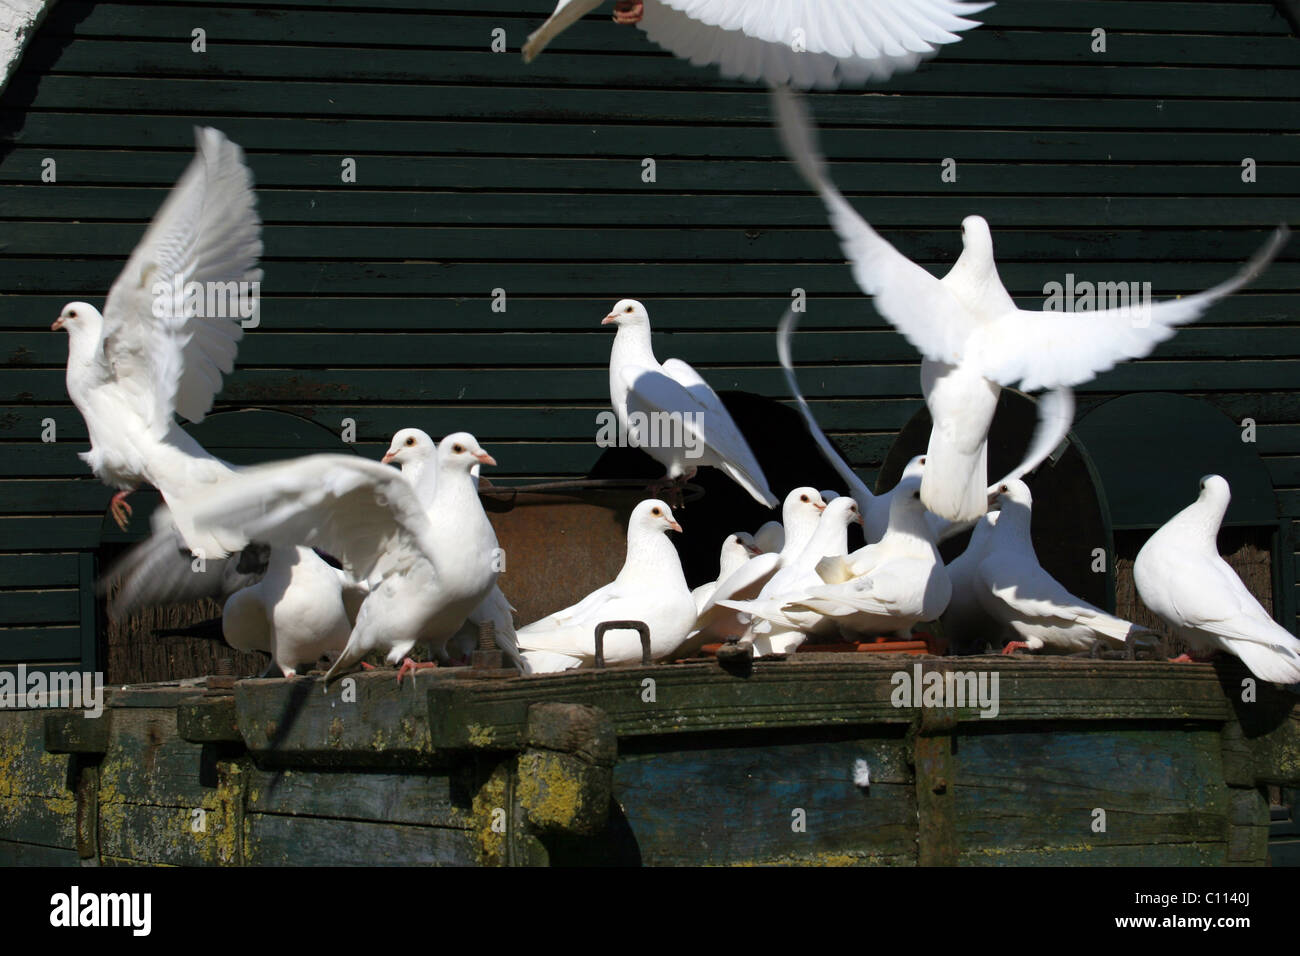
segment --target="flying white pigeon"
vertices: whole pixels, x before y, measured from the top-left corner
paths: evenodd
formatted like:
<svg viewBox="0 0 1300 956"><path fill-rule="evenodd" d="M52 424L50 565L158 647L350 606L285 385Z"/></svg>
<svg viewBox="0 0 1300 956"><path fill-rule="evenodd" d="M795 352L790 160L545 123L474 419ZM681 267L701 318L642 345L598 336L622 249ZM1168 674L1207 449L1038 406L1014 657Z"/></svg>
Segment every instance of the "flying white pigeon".
<svg viewBox="0 0 1300 956"><path fill-rule="evenodd" d="M940 619L951 653L959 655L982 653L988 645L998 650L1008 638L1014 637L1002 622L990 616L979 599L978 567L987 554L1000 512L992 511L983 516L975 525L966 548L961 554L946 566L951 585L951 597L947 607Z"/></svg>
<svg viewBox="0 0 1300 956"><path fill-rule="evenodd" d="M465 658L479 646L479 624L491 621L498 646L521 671L525 668L518 651L511 604L495 582L483 602L470 613L466 622L444 648L446 660ZM415 490L418 498L427 510L432 509L437 481L437 462L438 446L426 432L417 428L403 428L395 434L382 460L384 464L396 464ZM471 471L471 478L477 480L479 467L477 461ZM430 510L430 521L437 520Z"/></svg>
<svg viewBox="0 0 1300 956"><path fill-rule="evenodd" d="M757 501L770 508L778 503L744 437L716 393L689 364L674 358L660 365L653 354L648 313L640 302L623 298L601 322L618 326L610 357L610 400L621 430L635 447L640 447L667 468L664 481L689 480L700 466L721 469Z"/></svg>
<svg viewBox="0 0 1300 956"><path fill-rule="evenodd" d="M693 589L692 594L698 609L702 609L722 582L752 558L761 553L756 546L753 536L744 532L737 532L727 537L722 545L719 561L719 574L714 580Z"/></svg>
<svg viewBox="0 0 1300 956"><path fill-rule="evenodd" d="M814 532L797 557L777 571L754 600L721 599L718 603L748 617L748 627L739 642L752 645L756 656L791 653L811 635L838 631L837 624L801 602L809 590L823 583L817 572L820 562L827 559L844 558L847 553L847 531L849 523L860 523L861 518L857 503L850 497L838 497L826 505Z"/></svg>
<svg viewBox="0 0 1300 956"><path fill-rule="evenodd" d="M671 655L682 644L696 619L695 602L686 583L678 554L666 533L681 530L666 502L651 498L638 504L629 518L625 563L616 578L570 607L550 615L517 631L518 641L531 674L555 672L590 664L595 658L595 627L604 621L643 621L649 629L651 659L658 660ZM603 655L608 664L642 660L642 645L635 630L611 629L603 637Z"/></svg>
<svg viewBox="0 0 1300 956"><path fill-rule="evenodd" d="M1144 356L1176 331L1176 326L1195 320L1213 303L1257 277L1285 242L1289 231L1282 226L1238 274L1204 292L1154 304L1084 312L1020 311L999 279L987 221L975 215L962 222L963 252L941 281L900 253L853 210L829 179L814 141L814 129L802 103L787 89L773 90L779 133L806 180L821 195L859 287L872 298L876 308L922 355L922 390L933 419L921 500L929 510L951 521L973 521L987 510L987 434L1001 387L1019 383L1022 390L1063 389L1084 383L1121 361Z"/></svg>
<svg viewBox="0 0 1300 956"><path fill-rule="evenodd" d="M961 39L956 34L980 24L967 18L993 4L953 0L666 0L622 0L615 5L614 22L637 25L652 42L695 65L717 65L724 77L809 88L835 88L842 84L886 79L896 71L910 71L941 46ZM535 58L555 36L601 5L602 0L560 0L552 16L526 40L522 50L525 63Z"/></svg>
<svg viewBox="0 0 1300 956"><path fill-rule="evenodd" d="M447 435L439 445L436 488L431 506L426 510L408 479L397 470L376 462L344 455L315 455L275 464L252 467L210 489L194 502L194 526L207 553L221 554L240 549L250 540L267 541L273 546L299 544L318 547L338 557L354 579L366 582L370 590L359 610L345 650L327 673L325 682L357 665L371 651L385 651L390 665L402 661L397 677L420 667L407 656L416 643L425 642L436 653L454 635L495 584L501 555L470 473L474 463L496 464L471 435L463 432Z"/></svg>
<svg viewBox="0 0 1300 956"><path fill-rule="evenodd" d="M1258 678L1286 686L1300 682L1300 642L1270 616L1217 551L1216 538L1231 497L1228 482L1218 474L1201 478L1198 498L1155 532L1138 553L1132 572L1140 599L1182 638L1198 648L1223 650L1240 658Z"/></svg>
<svg viewBox="0 0 1300 956"><path fill-rule="evenodd" d="M229 476L231 468L206 452L175 420L175 412L193 422L202 421L233 362L242 333L240 308L248 306L253 317L261 271L255 267L263 249L251 178L239 147L214 128L196 130L197 155L166 199L109 292L103 313L84 301L67 303L51 328L68 332L67 392L86 422L92 448L80 456L100 479L119 490L111 502L114 519L124 528L131 510L124 498L143 481L159 489L186 541L192 538L184 500L199 488ZM235 303L216 303L214 289L246 289L250 296ZM218 315L207 315L210 294Z"/></svg>
<svg viewBox="0 0 1300 956"><path fill-rule="evenodd" d="M798 606L823 615L844 634L871 635L890 634L909 641L914 624L939 618L949 603L952 588L919 496L921 477L909 476L900 481L891 499L889 524L881 539L845 558L827 557L815 569L826 584L810 587Z"/></svg>
<svg viewBox="0 0 1300 956"><path fill-rule="evenodd" d="M891 492L875 496L841 456L822 431L797 383L791 353L791 341L797 322L795 313L789 309L778 326L778 356L790 390L804 419L805 426L825 458L845 481L862 511L867 542L880 540L889 522ZM1003 478L1002 482L1023 478L1051 455L1066 437L1073 421L1074 407L1073 391L1063 388L1046 393L1039 401L1039 420L1024 459ZM952 522L927 510L926 519L937 542L969 529L971 521ZM909 461L900 479L919 474L926 461L926 456L917 456ZM992 495L1000 482L987 489Z"/></svg>
<svg viewBox="0 0 1300 956"><path fill-rule="evenodd" d="M1020 480L1011 480L998 488L1000 511L984 557L976 571L977 598L987 614L1022 638L1005 644L1003 654L1022 648L1032 651L1073 652L1090 650L1099 640L1119 644L1150 631L1116 617L1071 594L1040 566L1030 537L1032 497L1028 487Z"/></svg>

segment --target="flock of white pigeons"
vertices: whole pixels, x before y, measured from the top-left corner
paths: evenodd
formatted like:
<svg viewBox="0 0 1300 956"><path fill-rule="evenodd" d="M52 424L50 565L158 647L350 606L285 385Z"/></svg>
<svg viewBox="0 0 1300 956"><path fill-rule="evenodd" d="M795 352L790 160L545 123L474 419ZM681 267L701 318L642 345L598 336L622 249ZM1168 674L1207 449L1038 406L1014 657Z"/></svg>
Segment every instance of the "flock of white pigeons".
<svg viewBox="0 0 1300 956"><path fill-rule="evenodd" d="M463 659L490 621L498 643L522 674L542 674L592 665L596 626L606 621L643 621L656 662L691 657L709 643L740 642L757 656L790 654L806 642L910 634L918 623L939 621L955 652L1076 652L1142 640L1147 632L1072 595L1039 565L1030 538L1032 499L1024 478L1062 442L1074 415L1071 388L1126 359L1139 358L1262 271L1288 237L1283 227L1238 274L1207 291L1151 306L1088 312L1029 312L1018 308L998 277L989 226L979 215L962 222L963 252L939 280L883 239L838 192L818 151L815 128L793 88L833 87L910 69L977 22L965 18L988 4L937 0L619 0L614 15L681 57L772 86L777 125L791 159L822 200L860 289L921 355L921 388L934 422L927 453L913 460L893 491L873 495L825 438L797 387L791 356L794 315L778 324L778 356L811 434L843 480L845 494L803 486L775 496L746 440L705 378L680 359L656 360L646 306L624 298L602 320L617 327L610 358L610 398L622 428L635 436L640 413L671 412L689 429L689 443L646 448L666 469L656 488L676 488L702 466L722 470L757 501L782 514L752 533L737 531L722 543L717 579L691 590L669 532L683 532L668 502L652 496L630 514L625 563L615 579L574 605L517 629L498 580L504 561L479 497L479 469L497 462L468 432L434 440L418 427L399 430L381 462L332 453L240 469L210 456L176 421L202 421L234 362L240 320L153 312L150 289L159 276L211 283L259 280L262 247L252 179L239 148L214 128L197 131L197 156L165 201L99 310L83 301L67 304L53 326L69 333L68 393L87 423L91 448L82 458L114 489L112 514L125 527L131 490L147 482L163 494L151 536L110 569L115 613L205 596L222 601L224 637L236 649L265 651L286 679L327 656L326 682L380 654L398 673ZM1225 480L1203 478L1197 499L1152 536L1135 560L1136 585L1143 602L1194 649L1234 653L1262 680L1300 683L1300 642L1271 618L1218 553L1215 539L1231 495ZM991 485L987 475L987 437L1001 386L1043 394L1038 428L1021 466ZM600 0L561 0L553 16L524 45L527 60ZM639 661L644 649L636 631L608 630L603 655L611 663ZM945 567L936 543L970 529L965 552ZM848 527L862 524L867 546L848 552ZM421 643L434 659L417 665L409 655Z"/></svg>

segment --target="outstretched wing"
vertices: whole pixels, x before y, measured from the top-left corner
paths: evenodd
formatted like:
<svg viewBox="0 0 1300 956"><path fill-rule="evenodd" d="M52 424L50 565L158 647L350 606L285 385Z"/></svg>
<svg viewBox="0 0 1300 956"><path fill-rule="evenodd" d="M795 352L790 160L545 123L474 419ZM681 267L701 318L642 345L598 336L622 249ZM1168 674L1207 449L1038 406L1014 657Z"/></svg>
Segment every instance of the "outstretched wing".
<svg viewBox="0 0 1300 956"><path fill-rule="evenodd" d="M873 299L874 306L925 358L957 365L963 353L966 339L979 322L938 279L903 255L859 216L830 181L815 142L815 129L804 105L790 90L776 89L772 91L779 132L787 150L810 186L821 196L859 288Z"/></svg>
<svg viewBox="0 0 1300 956"><path fill-rule="evenodd" d="M923 58L934 53L939 46L961 39L955 33L979 25L962 14L972 14L990 5L947 0L765 0L647 0L639 26L653 42L696 65L717 65L724 76L806 88L833 88L842 84L885 79L895 72L914 69Z"/></svg>
<svg viewBox="0 0 1300 956"><path fill-rule="evenodd" d="M109 370L141 416L159 437L167 432L174 411L197 423L206 415L226 373L231 371L242 330L239 308L225 308L250 289L227 284L260 282L261 229L251 177L240 148L214 128L196 129L197 154L173 188L110 290L105 306L102 351ZM214 305L231 315L205 315L210 291ZM199 283L202 296L185 296L188 283Z"/></svg>
<svg viewBox="0 0 1300 956"><path fill-rule="evenodd" d="M968 359L985 377L1004 385L1018 384L1026 391L1082 384L1124 360L1143 357L1176 332L1176 327L1196 320L1214 303L1252 281L1265 269L1288 239L1289 229L1282 225L1235 275L1208 290L1178 299L1092 311L1030 311L1017 309L985 323L971 334Z"/></svg>
<svg viewBox="0 0 1300 956"><path fill-rule="evenodd" d="M432 527L408 480L397 469L353 456L322 454L251 468L195 496L192 515L200 546L210 555L241 549L249 540L267 541L272 545L300 545L317 547L339 558L354 578L363 581L381 577L433 552Z"/></svg>

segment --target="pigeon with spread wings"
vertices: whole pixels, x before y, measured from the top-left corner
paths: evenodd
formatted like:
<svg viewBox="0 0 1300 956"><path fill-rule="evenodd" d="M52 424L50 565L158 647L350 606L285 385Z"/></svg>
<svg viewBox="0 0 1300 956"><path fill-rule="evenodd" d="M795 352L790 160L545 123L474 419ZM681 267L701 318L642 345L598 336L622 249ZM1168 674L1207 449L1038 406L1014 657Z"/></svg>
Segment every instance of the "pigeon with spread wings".
<svg viewBox="0 0 1300 956"><path fill-rule="evenodd" d="M1085 312L1019 310L999 278L988 224L981 216L968 216L962 223L963 251L948 273L939 280L888 243L851 207L830 180L816 146L814 128L803 104L788 88L772 91L780 135L805 179L822 198L858 285L878 310L922 355L922 390L933 419L920 498L929 510L951 521L973 521L987 510L987 436L1001 386L1016 385L1028 392L1044 389L1064 390L1086 382L1124 360L1145 356L1184 324L1198 319L1210 305L1259 276L1285 242L1289 231L1282 226L1237 274L1206 291L1174 300ZM1064 394L1039 406L1042 415L1068 407Z"/></svg>
<svg viewBox="0 0 1300 956"><path fill-rule="evenodd" d="M197 155L168 196L110 290L103 313L85 301L66 304L51 329L67 331L70 344L66 380L68 394L85 420L92 448L81 456L103 482L119 489L112 502L113 517L124 528L131 510L125 497L143 481L154 485L162 494L183 537L193 545L185 500L198 489L231 475L231 467L208 453L175 421L176 412L193 423L203 420L233 363L244 320L255 322L261 240L251 176L239 147L214 128L197 129ZM210 303L218 314L206 315Z"/></svg>
<svg viewBox="0 0 1300 956"><path fill-rule="evenodd" d="M386 651L388 663L403 663L397 677L417 666L407 656L416 643L425 642L435 653L454 635L495 584L500 563L496 537L480 503L470 472L476 463L496 464L469 433L454 433L441 440L438 453L438 478L432 503L426 510L409 479L395 468L353 456L319 455L250 468L205 492L195 503L194 520L200 543L212 555L241 549L252 539L279 545L317 546L338 557L355 580L368 582L369 592L360 607L347 645L326 676L326 681L356 666L370 651Z"/></svg>

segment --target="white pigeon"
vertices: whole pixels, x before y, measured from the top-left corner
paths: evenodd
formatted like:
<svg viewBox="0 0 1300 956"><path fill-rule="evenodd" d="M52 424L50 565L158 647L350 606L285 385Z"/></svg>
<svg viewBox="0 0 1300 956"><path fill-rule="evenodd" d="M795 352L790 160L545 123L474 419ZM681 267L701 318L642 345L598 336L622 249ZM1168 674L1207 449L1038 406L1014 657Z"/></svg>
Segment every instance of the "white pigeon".
<svg viewBox="0 0 1300 956"><path fill-rule="evenodd" d="M244 651L266 652L285 677L292 680L302 664L311 665L324 656L335 660L346 648L355 617L366 594L347 575L323 561L309 547L272 547L265 573L258 582L235 592L223 603L222 632L229 646Z"/></svg>
<svg viewBox="0 0 1300 956"><path fill-rule="evenodd" d="M615 579L571 606L518 630L518 641L531 674L562 671L591 663L595 656L595 627L604 621L643 621L649 629L651 659L658 660L673 654L682 643L696 620L696 607L685 579L678 554L666 532L681 530L668 505L659 499L640 501L629 518L625 563ZM641 661L642 645L636 630L610 629L603 637L603 655L608 664Z"/></svg>
<svg viewBox="0 0 1300 956"><path fill-rule="evenodd" d="M1151 536L1138 553L1133 571L1139 598L1179 636L1197 648L1222 650L1238 656L1258 678L1287 686L1300 682L1300 642L1270 616L1217 551L1217 535L1230 500L1229 482L1217 474L1201 478L1198 499L1177 514Z"/></svg>
<svg viewBox="0 0 1300 956"><path fill-rule="evenodd" d="M701 609L690 636L679 652L679 656L692 657L707 643L737 640L747 632L749 620L725 602L756 599L779 570L796 560L815 533L826 505L817 490L807 485L788 492L783 504L783 524L769 523L763 527L777 526L770 534L769 544L776 544L775 531L779 532L780 547L774 551L765 551L752 558L719 582Z"/></svg>
<svg viewBox="0 0 1300 956"><path fill-rule="evenodd" d="M371 651L384 651L389 664L403 663L397 677L419 666L406 657L417 642L424 642L436 653L454 635L495 584L501 559L495 535L482 507L470 471L475 463L496 464L471 435L463 432L447 435L439 445L436 486L432 505L426 510L409 481L399 471L377 462L344 455L316 455L248 469L209 490L194 503L194 522L203 544L215 555L240 549L251 539L278 545L315 545L338 557L354 579L367 582L370 591L360 607L345 650L327 673L325 681L354 667Z"/></svg>
<svg viewBox="0 0 1300 956"><path fill-rule="evenodd" d="M1090 650L1099 640L1118 645L1149 631L1108 613L1075 596L1041 567L1030 539L1032 496L1027 486L1020 480L1011 480L998 488L999 513L985 556L976 570L977 598L987 614L1022 639L1005 644L1003 654L1022 648L1032 651L1073 652Z"/></svg>
<svg viewBox="0 0 1300 956"><path fill-rule="evenodd" d="M963 251L944 279L938 279L895 249L853 210L829 179L814 141L814 129L803 105L787 88L773 91L780 135L807 182L821 195L859 287L872 298L876 309L922 354L921 387L933 419L921 499L928 509L951 521L973 521L987 510L987 434L1001 387L1018 384L1022 390L1063 389L1082 384L1121 361L1144 356L1176 332L1176 326L1196 320L1211 304L1255 278L1283 245L1289 230L1282 227L1235 276L1204 292L1158 303L1092 311L1029 311L1018 309L998 276L988 223L977 215L962 220Z"/></svg>
<svg viewBox="0 0 1300 956"><path fill-rule="evenodd" d="M517 648L512 605L495 582L483 602L471 612L463 626L444 647L440 660L464 659L479 647L479 625L491 621L497 645L516 666L523 670L523 663ZM415 489L418 498L428 509L432 509L437 481L437 445L427 433L417 428L403 428L395 434L382 460L384 464L396 464ZM480 465L476 462L471 471L471 478L477 482ZM430 521L436 520L430 510Z"/></svg>
<svg viewBox="0 0 1300 956"><path fill-rule="evenodd" d="M889 523L891 491L879 496L874 495L833 446L820 427L798 385L791 356L791 341L797 322L795 313L789 309L778 326L778 356L790 390L804 419L805 425L824 457L845 481L862 511L867 542L879 541ZM1056 450L1065 439L1073 422L1074 406L1073 393L1069 388L1047 392L1039 401L1039 420L1024 458L1002 481L1023 478ZM967 530L972 521L950 521L927 510L926 519L937 542ZM921 475L926 456L916 456L908 462L900 479ZM988 495L993 494L1000 482L988 488Z"/></svg>
<svg viewBox="0 0 1300 956"><path fill-rule="evenodd" d="M947 607L951 593L950 580L937 549L933 533L919 495L921 478L911 475L899 482L890 503L890 521L880 540L841 560L830 556L819 563L816 570L826 584L809 588L798 606L823 615L844 634L867 635L891 634L902 640L911 640L912 627L918 623L937 619Z"/></svg>
<svg viewBox="0 0 1300 956"><path fill-rule="evenodd" d="M782 567L764 586L757 598L749 601L726 599L717 602L748 617L748 627L739 642L752 645L756 656L791 653L811 635L837 631L835 623L800 603L810 588L823 584L817 572L820 562L828 558L841 560L847 555L847 530L849 524L862 521L858 507L851 497L838 497L826 505L813 534L795 559Z"/></svg>
<svg viewBox="0 0 1300 956"><path fill-rule="evenodd" d="M632 444L643 449L667 468L664 481L692 478L698 468L707 466L721 469L757 501L771 508L778 503L742 433L715 392L689 364L674 358L660 365L653 353L648 313L640 302L623 298L601 322L618 326L610 357L610 398L620 429Z"/></svg>
<svg viewBox="0 0 1300 956"><path fill-rule="evenodd" d="M990 616L979 599L978 568L987 553L1000 512L992 511L983 516L975 525L965 551L946 566L951 585L951 598L940 620L952 654L974 654L983 652L986 647L1001 648L1005 640L1013 636L1002 622Z"/></svg>
<svg viewBox="0 0 1300 956"><path fill-rule="evenodd" d="M147 607L164 606L206 598L222 604L221 635L233 649L268 653L273 663L262 676L275 676L277 671L292 679L301 663L314 663L322 656L336 657L344 648L365 589L307 548L251 545L228 558L211 558L197 566L164 506L153 513L154 534L128 551L106 571L100 588L113 594L109 609L116 620Z"/></svg>
<svg viewBox="0 0 1300 956"><path fill-rule="evenodd" d="M755 544L760 553L772 553L779 552L784 545L785 533L781 521L771 520L763 524L753 535Z"/></svg>
<svg viewBox="0 0 1300 956"><path fill-rule="evenodd" d="M622 0L615 8L614 21L625 24L636 23L652 42L695 65L716 65L725 77L808 88L835 88L842 84L886 79L896 71L910 71L941 46L961 39L956 34L980 24L967 18L992 4L953 0L657 0ZM536 57L555 36L601 5L602 0L561 0L550 18L527 38L522 50L525 63Z"/></svg>
<svg viewBox="0 0 1300 956"><path fill-rule="evenodd" d="M725 539L720 552L718 577L692 590L692 595L698 609L702 609L722 582L752 558L761 553L756 546L753 536L744 532L738 532L730 535Z"/></svg>
<svg viewBox="0 0 1300 956"><path fill-rule="evenodd" d="M256 266L262 247L251 177L239 147L214 128L196 130L197 155L166 199L109 292L103 313L84 301L66 304L51 329L66 329L70 341L66 380L68 394L85 420L92 448L80 456L100 479L119 490L110 506L116 522L124 528L131 510L124 498L143 481L159 489L185 539L192 538L184 500L199 488L229 476L231 468L208 453L175 421L175 412L193 422L202 421L233 362L242 330L239 310L230 315L204 315L208 293L231 284L260 282L261 272ZM204 295L189 296L190 283L197 283ZM171 289L183 290L179 309Z"/></svg>

